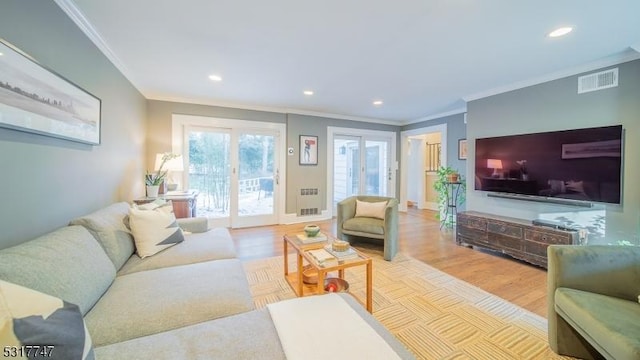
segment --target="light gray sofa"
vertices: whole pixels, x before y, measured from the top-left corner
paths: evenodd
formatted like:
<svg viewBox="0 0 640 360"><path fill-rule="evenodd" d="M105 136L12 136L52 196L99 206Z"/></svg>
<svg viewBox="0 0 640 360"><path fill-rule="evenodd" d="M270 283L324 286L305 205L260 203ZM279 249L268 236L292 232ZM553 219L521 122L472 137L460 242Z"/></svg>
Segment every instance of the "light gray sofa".
<svg viewBox="0 0 640 360"><path fill-rule="evenodd" d="M255 310L242 264L237 258L230 234L226 229L207 229L206 219L179 219L180 226L186 231L185 241L142 260L135 253L134 243L126 225L129 204L117 203L91 214L72 220L69 226L16 246L0 250L0 279L40 291L77 305L82 313L93 343L95 356L99 359L133 358L138 359L285 359L285 354L267 309ZM404 360L413 358L409 352L351 297L344 298Z"/></svg>

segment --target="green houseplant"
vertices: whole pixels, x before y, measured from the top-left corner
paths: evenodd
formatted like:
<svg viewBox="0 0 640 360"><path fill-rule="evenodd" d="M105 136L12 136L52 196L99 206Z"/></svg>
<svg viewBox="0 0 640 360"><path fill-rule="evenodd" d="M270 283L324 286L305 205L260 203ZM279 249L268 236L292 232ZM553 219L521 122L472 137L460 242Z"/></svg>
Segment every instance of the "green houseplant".
<svg viewBox="0 0 640 360"><path fill-rule="evenodd" d="M454 214L451 213L447 214L448 199L452 196L451 191L455 191L453 186L449 185L452 183L459 183L459 188L457 192L456 206L462 205L466 199L466 184L465 180L458 172L458 171L448 166L444 167L440 166L436 172L437 177L434 184L434 188L437 194L438 210L436 217L444 226L452 226L454 222Z"/></svg>

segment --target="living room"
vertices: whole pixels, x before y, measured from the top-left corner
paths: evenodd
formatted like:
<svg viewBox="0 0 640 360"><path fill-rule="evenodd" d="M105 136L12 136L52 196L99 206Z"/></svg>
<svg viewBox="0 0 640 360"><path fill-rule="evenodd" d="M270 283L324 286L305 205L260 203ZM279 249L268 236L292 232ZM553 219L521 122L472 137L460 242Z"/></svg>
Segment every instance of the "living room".
<svg viewBox="0 0 640 360"><path fill-rule="evenodd" d="M327 128L334 127L395 132L399 138L401 132L447 124L447 164L458 169L468 182L466 209L480 212L531 220L543 216L552 219L559 216L578 217L582 210L561 205L494 198L488 198L485 193L473 190L473 140L486 137L614 125L622 125L624 130L623 185L621 205L596 204L594 210L603 212L605 223L605 243L624 241L640 245L640 190L633 185L640 177L640 164L635 157L639 152L640 124L636 116L640 113L640 80L639 39L629 45L635 48L617 62L591 63L581 71L578 63L567 76L542 74L529 85L506 91L489 91L466 99L465 110L403 125L366 122L328 116L209 105L147 98L99 49L56 2L11 0L1 4L0 21L1 37L52 70L99 98L101 102L101 137L99 147L0 127L0 149L5 191L2 206L0 248L10 247L67 225L69 220L119 201L129 202L144 195L144 172L152 167L156 153L172 151L172 123L174 114L179 114L274 123L286 125L286 144L298 151L299 135L318 135L319 148L327 149ZM328 192L326 153L320 152L318 167L301 166L296 156L286 158L286 186L283 214L295 214L295 189L306 186L319 188L324 193ZM619 70L619 87L582 94L576 94L578 76L615 67ZM458 139L469 139L468 160L458 160ZM330 206L325 197L321 210L328 211ZM399 198L400 183L396 187Z"/></svg>

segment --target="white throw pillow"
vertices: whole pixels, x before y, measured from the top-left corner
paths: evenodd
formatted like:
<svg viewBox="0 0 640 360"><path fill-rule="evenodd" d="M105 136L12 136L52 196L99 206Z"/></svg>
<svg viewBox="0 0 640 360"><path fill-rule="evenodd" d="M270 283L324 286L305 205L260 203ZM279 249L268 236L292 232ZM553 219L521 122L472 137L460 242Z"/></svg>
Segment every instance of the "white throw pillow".
<svg viewBox="0 0 640 360"><path fill-rule="evenodd" d="M21 348L26 346L33 358L74 359L95 359L91 338L85 325L83 317L77 305L69 303L58 298L15 284L0 280L0 335L0 342L4 347L4 355L8 357L19 357Z"/></svg>
<svg viewBox="0 0 640 360"><path fill-rule="evenodd" d="M378 202L372 202L360 201L356 199L356 208L355 217L366 217L384 219L385 217L385 211L388 201Z"/></svg>
<svg viewBox="0 0 640 360"><path fill-rule="evenodd" d="M170 201L165 203L151 203L139 206L133 205L129 211L129 223L134 239L138 256L144 258L155 254L184 240L183 232L177 224L173 211L172 203Z"/></svg>

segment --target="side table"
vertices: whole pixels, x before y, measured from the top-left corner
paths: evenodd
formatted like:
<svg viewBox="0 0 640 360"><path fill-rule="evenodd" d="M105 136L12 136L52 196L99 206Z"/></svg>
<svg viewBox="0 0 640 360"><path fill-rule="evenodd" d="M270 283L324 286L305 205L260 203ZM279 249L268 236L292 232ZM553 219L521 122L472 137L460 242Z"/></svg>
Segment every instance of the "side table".
<svg viewBox="0 0 640 360"><path fill-rule="evenodd" d="M163 199L168 201L172 201L173 208L176 218L188 218L197 216L196 211L197 197L199 193L197 190L189 190L187 191L170 191L155 198L143 197L145 198L134 199L133 202L139 205L151 202L157 199Z"/></svg>
<svg viewBox="0 0 640 360"><path fill-rule="evenodd" d="M327 273L338 270L339 278L344 279L344 270L351 267L361 266L365 266L366 272L366 298L364 301L354 296L354 298L364 306L369 313L373 312L372 284L373 280L372 259L364 255L356 250L357 258L339 261L336 265L325 267L319 265L308 252L310 250L323 248L328 242L321 242L308 244L304 244L299 241L295 235L283 235L284 270L284 275L285 279L294 292L299 297L310 295L320 295L325 293L324 286L324 282ZM304 262L307 262L318 274L318 283L314 286L308 286L303 284L303 276L302 274ZM295 250L297 259L296 264L296 272L290 272L288 259L289 245Z"/></svg>

